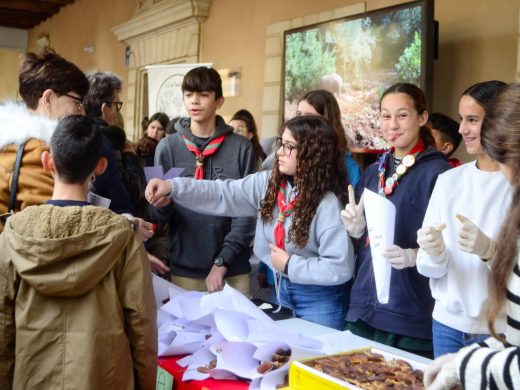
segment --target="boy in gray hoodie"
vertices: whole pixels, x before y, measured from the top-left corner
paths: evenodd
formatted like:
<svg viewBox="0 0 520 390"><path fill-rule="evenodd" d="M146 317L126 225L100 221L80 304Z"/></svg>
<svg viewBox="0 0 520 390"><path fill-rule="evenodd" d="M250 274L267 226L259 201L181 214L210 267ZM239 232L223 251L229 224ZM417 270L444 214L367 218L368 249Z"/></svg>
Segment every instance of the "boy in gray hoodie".
<svg viewBox="0 0 520 390"><path fill-rule="evenodd" d="M176 123L176 133L161 140L157 147L155 155L155 165L161 165L166 172L173 167L185 168L181 176L207 180L228 179L239 179L256 171L256 159L254 150L250 141L235 133L216 112L223 105L222 84L218 72L212 68L198 67L187 73L182 83L183 99L190 118L183 118ZM150 207L150 216L153 222L162 223L169 223L169 258L173 283L188 290L193 290L214 292L222 289L225 281L246 295L250 295L249 279L250 265L250 245L254 236L255 219L249 217L239 218L212 216L191 211L177 204L173 203L163 208Z"/></svg>

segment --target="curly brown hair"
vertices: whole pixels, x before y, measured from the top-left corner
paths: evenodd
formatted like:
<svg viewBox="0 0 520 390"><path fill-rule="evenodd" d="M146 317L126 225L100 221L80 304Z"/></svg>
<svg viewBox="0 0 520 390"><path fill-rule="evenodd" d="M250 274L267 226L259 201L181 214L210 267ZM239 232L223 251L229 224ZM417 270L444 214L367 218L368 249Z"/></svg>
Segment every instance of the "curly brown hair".
<svg viewBox="0 0 520 390"><path fill-rule="evenodd" d="M510 209L498 235L496 259L491 270L490 304L489 306L488 325L492 335L497 338L503 338L497 334L494 325L495 321L500 314L506 300L507 288L507 283L517 263L518 255L518 241L520 234L520 84L511 84L499 93L486 112L481 133L481 141L484 151L494 160L502 164L506 164L511 170L512 199Z"/></svg>
<svg viewBox="0 0 520 390"><path fill-rule="evenodd" d="M342 156L337 146L338 140L337 135L329 121L322 117L316 116L297 116L286 122L283 128L290 131L297 143L297 162L296 173L292 179L299 196L292 215L292 223L288 233L288 240L303 248L308 241L310 225L320 202L327 192L333 192L344 205L347 201L347 188L346 171ZM278 159L274 164L266 195L260 205L260 212L263 223L273 221L273 213L277 207L277 195L282 181L291 179L279 171Z"/></svg>

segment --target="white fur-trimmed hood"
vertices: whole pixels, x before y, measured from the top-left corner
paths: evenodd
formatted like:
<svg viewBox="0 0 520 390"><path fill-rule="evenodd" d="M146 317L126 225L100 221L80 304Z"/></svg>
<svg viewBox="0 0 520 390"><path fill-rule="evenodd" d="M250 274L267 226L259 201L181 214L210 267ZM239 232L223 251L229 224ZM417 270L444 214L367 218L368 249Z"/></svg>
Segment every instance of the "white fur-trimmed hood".
<svg viewBox="0 0 520 390"><path fill-rule="evenodd" d="M20 144L31 138L42 140L48 143L55 129L58 122L52 119L36 115L30 113L25 104L12 102L0 103L0 149L10 144Z"/></svg>

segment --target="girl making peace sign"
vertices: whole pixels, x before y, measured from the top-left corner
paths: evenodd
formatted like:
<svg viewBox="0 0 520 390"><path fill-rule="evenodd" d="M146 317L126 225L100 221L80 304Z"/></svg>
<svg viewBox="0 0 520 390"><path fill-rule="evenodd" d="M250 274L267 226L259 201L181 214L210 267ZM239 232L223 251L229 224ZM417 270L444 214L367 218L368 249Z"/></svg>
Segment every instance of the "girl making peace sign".
<svg viewBox="0 0 520 390"><path fill-rule="evenodd" d="M431 193L438 175L450 168L445 156L434 150L434 141L426 124L428 120L427 99L423 92L413 84L400 83L392 86L383 93L380 103L382 133L391 148L381 156L380 161L368 166L356 188L356 196L360 197L365 188L384 196L396 206L396 214L394 244L386 248L384 254L392 269L389 302L383 305L377 301L370 245L362 206L351 202L341 214L345 227L352 237L359 238L355 280L352 288L347 318L349 330L358 335L399 348L431 356L432 346L432 315L433 303L427 279L418 273L415 264L417 249L417 231L421 226Z"/></svg>

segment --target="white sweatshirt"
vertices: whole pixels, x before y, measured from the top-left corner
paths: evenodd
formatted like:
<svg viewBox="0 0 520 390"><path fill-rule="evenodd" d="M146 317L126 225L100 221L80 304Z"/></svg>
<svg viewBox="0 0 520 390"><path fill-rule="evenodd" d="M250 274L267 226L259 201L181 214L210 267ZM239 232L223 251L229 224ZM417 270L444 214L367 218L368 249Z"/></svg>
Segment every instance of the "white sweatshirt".
<svg viewBox="0 0 520 390"><path fill-rule="evenodd" d="M434 226L438 224L447 224L442 233L446 249L444 258L430 256L420 248L417 259L417 268L421 274L430 278L430 285L433 297L436 301L432 317L440 323L465 333L484 334L490 333L487 328L485 306L488 296L489 266L476 255L459 250L457 240L460 223L455 215L460 214L470 219L485 234L495 241L511 201L511 187L504 175L500 171L490 172L478 170L474 161L441 174L438 178L429 203L423 223L423 227ZM497 321L497 331L504 331L505 321Z"/></svg>
<svg viewBox="0 0 520 390"><path fill-rule="evenodd" d="M518 388L518 378L520 378L520 298L519 294L520 288L520 255L515 267L508 281L507 288L507 296L505 304L507 316L506 342L502 342L494 338L489 338L484 342L476 343L461 349L457 354L456 359L457 371L464 389L480 389L487 388L510 389Z"/></svg>

